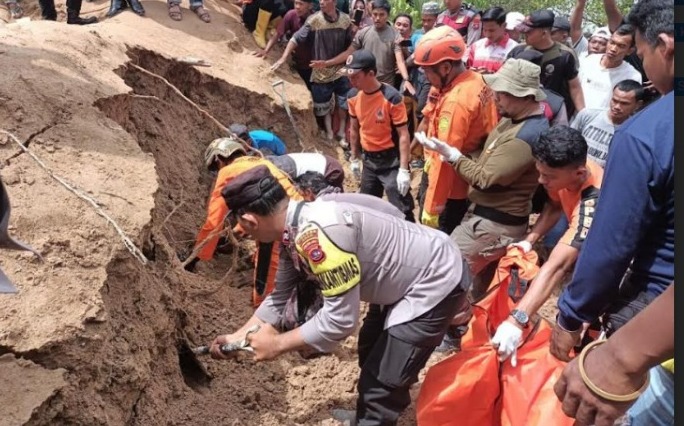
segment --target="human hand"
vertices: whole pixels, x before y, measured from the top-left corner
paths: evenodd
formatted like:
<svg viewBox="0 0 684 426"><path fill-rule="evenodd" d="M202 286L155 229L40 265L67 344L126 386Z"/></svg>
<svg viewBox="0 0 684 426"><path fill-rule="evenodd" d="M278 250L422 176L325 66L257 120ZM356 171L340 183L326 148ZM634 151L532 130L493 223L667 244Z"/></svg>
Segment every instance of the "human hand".
<svg viewBox="0 0 684 426"><path fill-rule="evenodd" d="M410 81L406 80L404 82L404 89L409 92L409 93L411 96L415 96L416 92L416 90L415 88Z"/></svg>
<svg viewBox="0 0 684 426"><path fill-rule="evenodd" d="M496 348L499 356L499 361L504 362L507 358L511 357L511 366L516 367L517 363L516 352L522 338L522 329L508 320L505 320L499 325L494 336L491 340L492 345Z"/></svg>
<svg viewBox="0 0 684 426"><path fill-rule="evenodd" d="M319 69L324 68L327 66L326 63L328 61L324 60L312 60L310 63L310 67L313 69Z"/></svg>
<svg viewBox="0 0 684 426"><path fill-rule="evenodd" d="M506 248L509 249L513 247L517 247L521 249L522 250L524 254L526 254L532 250L532 245L529 241L525 240L522 240L511 244Z"/></svg>
<svg viewBox="0 0 684 426"><path fill-rule="evenodd" d="M397 176L397 185L399 193L404 197L410 189L410 174L409 169L399 168Z"/></svg>
<svg viewBox="0 0 684 426"><path fill-rule="evenodd" d="M426 226L437 229L439 225L439 214L431 214L425 209L423 209L423 211L421 215L421 223Z"/></svg>
<svg viewBox="0 0 684 426"><path fill-rule="evenodd" d="M261 325L260 329L254 333L250 333L246 338L247 342L254 352L254 361L262 361L274 359L281 354L277 341L279 333L271 324L266 323Z"/></svg>
<svg viewBox="0 0 684 426"><path fill-rule="evenodd" d="M446 161L452 163L458 160L463 155L457 148L449 146L447 143L433 137L429 139L424 132L417 132L415 135L416 140L427 149L438 152L441 156L443 161Z"/></svg>
<svg viewBox="0 0 684 426"><path fill-rule="evenodd" d="M352 159L350 162L350 169L352 173L357 179L361 179L361 160L357 159Z"/></svg>
<svg viewBox="0 0 684 426"><path fill-rule="evenodd" d="M234 334L226 334L217 336L213 341L210 347L210 354L213 359L230 359L232 356L225 354L221 351L221 346L230 343L240 340L241 338Z"/></svg>
<svg viewBox="0 0 684 426"><path fill-rule="evenodd" d="M587 387L582 378L579 369L579 356L567 364L558 380L554 386L554 392L562 404L562 410L567 416L576 419L576 424L601 426L611 426L635 402L615 402L599 397ZM644 384L644 378L628 374L621 368L619 363L615 361L611 350L604 344L585 355L584 363L585 374L598 388L616 395L628 395Z"/></svg>
<svg viewBox="0 0 684 426"><path fill-rule="evenodd" d="M557 322L552 332L550 347L550 353L559 360L567 362L571 360L569 354L573 347L580 343L582 329L574 331L570 331L563 329Z"/></svg>
<svg viewBox="0 0 684 426"><path fill-rule="evenodd" d="M275 71L281 66L282 66L285 61L285 58L282 58L282 57L276 61L270 68L271 71Z"/></svg>
<svg viewBox="0 0 684 426"><path fill-rule="evenodd" d="M267 51L263 49L259 49L259 50L252 52L252 55L260 58L264 58L266 57L268 53Z"/></svg>

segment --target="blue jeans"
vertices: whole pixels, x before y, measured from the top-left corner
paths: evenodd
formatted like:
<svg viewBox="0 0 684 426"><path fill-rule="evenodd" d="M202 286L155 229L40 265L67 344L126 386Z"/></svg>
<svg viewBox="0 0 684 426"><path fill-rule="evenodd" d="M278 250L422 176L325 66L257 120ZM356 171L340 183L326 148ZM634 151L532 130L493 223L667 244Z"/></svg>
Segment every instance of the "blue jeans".
<svg viewBox="0 0 684 426"><path fill-rule="evenodd" d="M569 223L566 216L563 213L560 218L554 227L544 236L543 245L550 250L552 250L562 237L569 227Z"/></svg>
<svg viewBox="0 0 684 426"><path fill-rule="evenodd" d="M640 396L632 407L627 411L627 421L630 426L667 426L674 425L674 375L660 365L650 370L650 384L644 393Z"/></svg>

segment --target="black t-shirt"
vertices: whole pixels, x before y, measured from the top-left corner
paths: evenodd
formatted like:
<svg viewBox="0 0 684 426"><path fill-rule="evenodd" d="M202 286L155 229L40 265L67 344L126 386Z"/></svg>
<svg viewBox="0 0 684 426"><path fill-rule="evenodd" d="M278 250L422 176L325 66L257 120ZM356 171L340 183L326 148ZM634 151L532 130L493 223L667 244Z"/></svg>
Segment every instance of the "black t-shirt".
<svg viewBox="0 0 684 426"><path fill-rule="evenodd" d="M543 54L542 60L540 81L543 86L560 94L564 99L569 119L577 111L570 95L569 86L568 82L578 76L579 66L579 62L572 48L566 46L556 41L553 46L545 50L536 49ZM532 47L525 44L521 44L512 49L508 55L509 58L516 58L519 53Z"/></svg>

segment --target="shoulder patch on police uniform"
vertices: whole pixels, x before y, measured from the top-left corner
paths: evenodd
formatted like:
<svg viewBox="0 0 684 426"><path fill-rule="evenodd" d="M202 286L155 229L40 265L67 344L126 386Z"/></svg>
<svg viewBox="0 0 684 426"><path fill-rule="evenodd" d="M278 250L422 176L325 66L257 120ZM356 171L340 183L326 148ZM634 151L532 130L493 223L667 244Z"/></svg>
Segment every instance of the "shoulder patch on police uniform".
<svg viewBox="0 0 684 426"><path fill-rule="evenodd" d="M333 297L343 294L359 284L361 280L361 270L360 263L356 254L345 251L336 246L316 223L308 222L299 232L294 241L298 255L308 266L321 283L323 297Z"/></svg>

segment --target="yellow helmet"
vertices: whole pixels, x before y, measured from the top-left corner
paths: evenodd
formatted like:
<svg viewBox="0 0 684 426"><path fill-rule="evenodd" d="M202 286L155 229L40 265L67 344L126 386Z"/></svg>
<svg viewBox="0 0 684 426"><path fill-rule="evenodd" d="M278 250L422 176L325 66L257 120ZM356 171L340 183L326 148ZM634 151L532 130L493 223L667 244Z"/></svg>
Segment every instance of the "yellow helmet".
<svg viewBox="0 0 684 426"><path fill-rule="evenodd" d="M223 137L212 141L205 151L205 163L207 168L211 168L219 156L226 158L237 152L241 152L242 154L246 154L246 151L240 142L236 139L232 137Z"/></svg>

